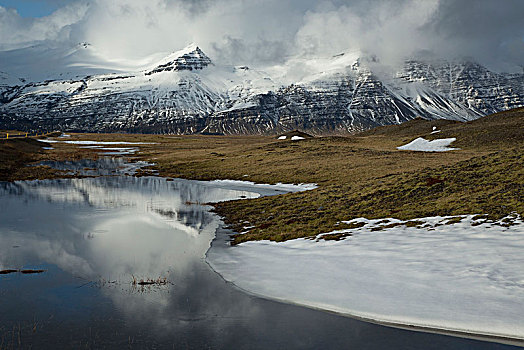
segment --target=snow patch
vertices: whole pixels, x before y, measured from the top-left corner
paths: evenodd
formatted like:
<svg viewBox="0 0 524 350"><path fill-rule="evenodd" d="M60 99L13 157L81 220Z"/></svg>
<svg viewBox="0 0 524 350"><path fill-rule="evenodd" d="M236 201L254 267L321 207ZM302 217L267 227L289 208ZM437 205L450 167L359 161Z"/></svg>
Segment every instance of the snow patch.
<svg viewBox="0 0 524 350"><path fill-rule="evenodd" d="M523 219L516 215L497 222L490 222L487 218L470 215L458 217L435 217L416 219L423 228L407 227L405 222L395 219L370 220L362 218L345 223L361 223L362 227L338 231L352 234L343 241L300 239L279 243L267 241L247 242L233 247L225 240L216 242L208 252L207 259L211 266L228 281L249 292L271 298L380 321L489 335L495 335L524 339L524 225ZM390 227L380 232L371 229L381 225Z"/></svg>
<svg viewBox="0 0 524 350"><path fill-rule="evenodd" d="M250 181L230 180L215 180L210 182L212 183L229 186L233 185L234 186L249 186L257 188L262 188L267 189L284 191L291 192L298 192L316 189L318 187L317 184L285 184L281 183L273 184L258 184Z"/></svg>
<svg viewBox="0 0 524 350"><path fill-rule="evenodd" d="M281 136L277 138L280 140L286 140L287 138L287 136Z"/></svg>
<svg viewBox="0 0 524 350"><path fill-rule="evenodd" d="M247 109L252 108L257 106L256 103L252 102L241 102L236 104L230 108L221 111L218 113L224 113L231 112L237 110Z"/></svg>
<svg viewBox="0 0 524 350"><path fill-rule="evenodd" d="M292 141L303 140L306 138L299 136L293 136L291 139Z"/></svg>
<svg viewBox="0 0 524 350"><path fill-rule="evenodd" d="M120 148L98 147L97 150L107 151L111 151L109 152L102 152L98 154L105 155L124 155L133 154L137 152L139 148L134 148L128 147Z"/></svg>
<svg viewBox="0 0 524 350"><path fill-rule="evenodd" d="M456 138L438 139L430 141L420 137L407 144L396 148L402 150L412 151L431 152L443 152L448 151L457 150L460 148L454 148L448 147L452 142L456 141Z"/></svg>

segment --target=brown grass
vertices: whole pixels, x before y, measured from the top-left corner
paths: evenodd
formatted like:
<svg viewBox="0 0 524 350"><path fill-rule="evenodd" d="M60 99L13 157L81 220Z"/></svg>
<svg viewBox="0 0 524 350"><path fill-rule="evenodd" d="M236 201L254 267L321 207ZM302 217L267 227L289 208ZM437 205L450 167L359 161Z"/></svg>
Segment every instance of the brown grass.
<svg viewBox="0 0 524 350"><path fill-rule="evenodd" d="M154 162L161 176L207 180L216 179L247 180L264 183L318 183L320 188L312 191L217 204L215 209L236 232L241 232L245 226L255 226L248 233L234 237L235 243L256 239L270 239L279 241L299 237L308 237L342 228L340 221L361 217L375 218L394 217L406 220L438 215L486 214L493 219L502 217L512 212L524 214L524 108L486 117L469 123L416 120L401 125L380 128L350 137L318 137L294 142L265 136L192 136L105 134L75 134L71 139L111 141L154 142L154 145L141 145L139 158ZM428 138L456 137L457 141L452 146L461 147L459 151L436 153L399 151L395 148L420 136ZM71 145L53 144L54 151L30 153L30 159L78 159L82 157L96 157L93 150L82 150ZM441 132L431 136L432 127L436 126ZM10 179L20 176L16 169Z"/></svg>
<svg viewBox="0 0 524 350"><path fill-rule="evenodd" d="M46 166L40 166L36 165L41 161L46 160L77 160L86 158L97 159L97 155L94 150L86 149L82 149L63 144L52 144L38 141L34 138L14 138L16 139L0 140L0 181L30 180L59 178L70 177L63 172ZM41 147L51 147L56 148L53 150L45 150Z"/></svg>

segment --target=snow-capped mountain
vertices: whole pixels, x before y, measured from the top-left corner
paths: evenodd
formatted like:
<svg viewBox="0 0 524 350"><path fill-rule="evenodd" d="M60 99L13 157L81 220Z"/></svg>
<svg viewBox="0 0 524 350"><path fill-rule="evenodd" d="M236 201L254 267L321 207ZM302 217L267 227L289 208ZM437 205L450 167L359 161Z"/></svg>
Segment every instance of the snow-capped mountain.
<svg viewBox="0 0 524 350"><path fill-rule="evenodd" d="M99 132L116 131L170 133L268 133L299 128L315 133L345 133L383 125L401 123L419 116L430 119L441 118L460 120L471 120L487 114L524 105L524 74L499 74L471 61L408 60L401 69L392 74L383 72L375 62L356 53L345 53L332 57L313 59L292 58L285 64L262 71L250 68L215 65L198 46L193 45L154 62L150 59L139 63L103 60L89 44L81 44L72 50L31 48L0 53L3 62L12 62L0 70L0 128L69 130ZM40 58L40 69L36 69L27 56Z"/></svg>

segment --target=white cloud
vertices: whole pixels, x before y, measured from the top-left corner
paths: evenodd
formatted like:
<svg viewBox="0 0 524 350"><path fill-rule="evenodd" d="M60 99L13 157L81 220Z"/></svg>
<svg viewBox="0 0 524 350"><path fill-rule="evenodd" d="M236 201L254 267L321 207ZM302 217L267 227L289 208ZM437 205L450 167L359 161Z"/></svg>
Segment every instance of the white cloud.
<svg viewBox="0 0 524 350"><path fill-rule="evenodd" d="M45 40L68 40L70 36L69 32L70 26L78 24L85 16L89 7L87 3L83 2L75 2L59 9L50 15L42 18L22 18L15 9L6 9L0 5L0 45L4 47L16 46Z"/></svg>
<svg viewBox="0 0 524 350"><path fill-rule="evenodd" d="M267 61L278 58L286 53L303 18L302 10L292 5L298 1L258 0L246 1L224 0L213 2L201 1L197 2L160 0L145 1L141 0L122 1L118 0L110 2L96 0L82 29L87 41L114 56L140 56L160 51L175 51L193 42L199 45L216 59L222 59L230 61L232 57L245 63L255 60Z"/></svg>
<svg viewBox="0 0 524 350"><path fill-rule="evenodd" d="M78 1L73 1L48 17L33 19L22 18L15 12L0 7L0 45L40 40L55 40L88 41L109 58L136 58L158 52L175 51L194 41L214 59L239 64L262 64L270 62L281 62L291 55L328 55L347 50L360 50L377 56L384 63L393 63L418 51L431 51L447 58L458 56L470 56L493 66L506 67L524 62L524 17L519 15L524 12L524 2L517 0L498 1L494 0L480 0L473 3L456 0L398 0L394 1L336 0L327 1L295 0L89 0L90 6Z"/></svg>

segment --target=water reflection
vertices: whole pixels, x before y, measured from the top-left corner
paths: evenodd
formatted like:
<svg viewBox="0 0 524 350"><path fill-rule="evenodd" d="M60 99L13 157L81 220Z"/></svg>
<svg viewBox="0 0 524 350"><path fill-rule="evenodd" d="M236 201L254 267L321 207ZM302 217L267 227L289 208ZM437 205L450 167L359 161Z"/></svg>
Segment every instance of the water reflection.
<svg viewBox="0 0 524 350"><path fill-rule="evenodd" d="M16 268L27 264L43 262L56 265L65 271L89 279L100 279L128 281L134 276L141 278L157 278L171 272L182 274L193 261L203 258L218 226L218 219L207 211L203 203L246 197L251 198L258 197L259 193L222 188L197 182L185 181L167 181L161 178L145 177L98 177L100 178L4 183L0 184L0 228L3 234L0 238L0 267L5 268ZM12 246L20 246L14 252Z"/></svg>
<svg viewBox="0 0 524 350"><path fill-rule="evenodd" d="M111 348L244 348L414 348L501 348L497 345L441 336L407 332L369 324L321 312L259 299L245 294L226 283L205 264L204 257L219 225L218 219L210 213L205 203L279 193L269 189L251 189L247 186L178 180L170 181L153 177L110 176L94 178L6 183L0 183L0 269L38 267L47 270L45 274L30 276L18 274L0 275L0 345L17 347L20 333L21 347L46 348L66 347ZM132 284L133 278L154 279L167 277L168 285L141 287ZM18 326L17 337L13 330L13 325Z"/></svg>
<svg viewBox="0 0 524 350"><path fill-rule="evenodd" d="M101 175L105 176L112 175L133 175L139 169L146 167L151 164L144 161L127 162L125 158L105 157L101 157L96 160L86 159L75 161L43 161L37 164L43 166L48 166L52 168L65 171L71 174L76 174L86 176L97 176Z"/></svg>

